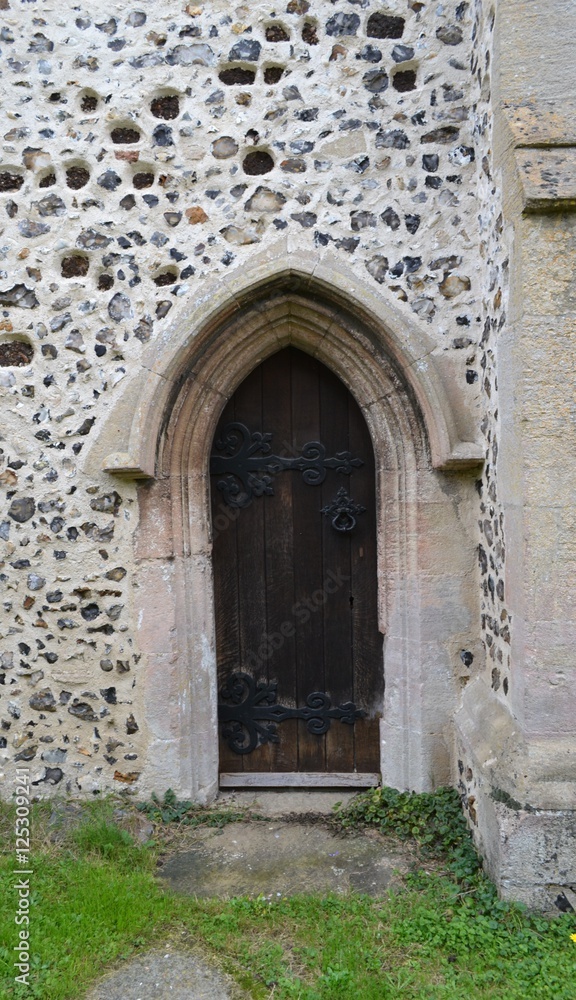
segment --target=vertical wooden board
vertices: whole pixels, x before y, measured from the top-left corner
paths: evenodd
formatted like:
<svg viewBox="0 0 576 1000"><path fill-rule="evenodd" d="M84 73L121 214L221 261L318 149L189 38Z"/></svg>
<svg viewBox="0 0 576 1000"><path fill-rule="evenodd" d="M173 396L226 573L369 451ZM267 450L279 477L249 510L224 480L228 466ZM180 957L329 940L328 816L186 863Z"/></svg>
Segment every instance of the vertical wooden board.
<svg viewBox="0 0 576 1000"><path fill-rule="evenodd" d="M349 596L351 584L350 555L350 538L348 534L335 530L329 517L321 515L321 526L323 541L323 589L327 596L322 610L324 621L324 655L326 682L325 689L334 707L354 699L354 683L352 653L352 628ZM325 367L320 382L321 439L326 448L327 458L349 449L348 418L348 391L341 381ZM327 758L327 769L331 771L352 771L354 767L354 726L334 720L326 736ZM320 508L331 504L342 486L349 492L356 477L364 472L362 467L349 476L329 469L321 489Z"/></svg>
<svg viewBox="0 0 576 1000"><path fill-rule="evenodd" d="M267 627L266 612L266 569L265 536L263 497L254 497L250 504L241 510L237 522L238 544L238 577L241 668L258 680L267 678L267 660L260 655ZM251 432L262 431L262 374L260 366L247 377L234 394L235 420L245 424ZM243 771L264 771L270 769L269 747L265 745L241 757Z"/></svg>
<svg viewBox="0 0 576 1000"><path fill-rule="evenodd" d="M366 508L366 512L358 517L357 528L351 534L351 569L354 582L352 617L352 641L355 677L355 690L358 705L367 710L369 716L356 725L355 765L358 771L380 771L379 734L379 719L382 713L384 684L383 663L383 637L378 629L377 588L376 509L374 454L369 431L361 411L353 398L349 396L350 449L362 453L365 463L362 476L355 477L353 499Z"/></svg>
<svg viewBox="0 0 576 1000"><path fill-rule="evenodd" d="M265 522L267 623L267 631L271 654L268 660L268 679L278 683L278 702L294 708L297 703L295 663L295 636L292 610L294 603L294 553L292 491L294 472L284 469L273 478L274 495L263 498ZM262 366L263 430L272 434L271 445L274 454L291 458L291 351L284 350L269 358ZM296 771L298 766L296 732L297 728L296 720L288 720L278 726L279 743L269 746L270 769L274 771Z"/></svg>
<svg viewBox="0 0 576 1000"><path fill-rule="evenodd" d="M321 491L319 487L308 485L303 479L302 472L292 471L294 531L294 562L296 649L297 698L299 706L305 706L307 698L313 691L325 691L322 608L314 603L313 595L322 585ZM319 385L320 364L303 353L292 349L291 354L292 380L292 445L296 456L306 443L320 440ZM326 770L325 755L325 737L308 733L305 721L298 721L298 769L304 771L322 771Z"/></svg>
<svg viewBox="0 0 576 1000"><path fill-rule="evenodd" d="M240 668L240 631L237 562L237 520L229 517L231 510L224 504L222 494L216 487L217 479L213 476L211 480L211 500L213 543L214 589L217 661L217 683L219 692L226 678ZM219 725L220 770L231 771L242 769L241 758L230 749L222 737L222 726ZM234 404L230 400L222 414L214 439L212 451L217 452L215 444L219 437L219 430L234 419Z"/></svg>

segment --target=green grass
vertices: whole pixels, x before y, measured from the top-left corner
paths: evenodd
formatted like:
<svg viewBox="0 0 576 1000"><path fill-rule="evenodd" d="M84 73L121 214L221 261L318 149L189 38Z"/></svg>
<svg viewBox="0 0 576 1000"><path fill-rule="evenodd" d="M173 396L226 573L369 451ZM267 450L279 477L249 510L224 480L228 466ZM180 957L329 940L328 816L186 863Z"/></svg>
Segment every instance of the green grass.
<svg viewBox="0 0 576 1000"><path fill-rule="evenodd" d="M92 803L81 825L56 846L49 839L49 804L33 808L33 841L39 846L32 863L31 946L33 970L29 988L14 987L13 947L16 940L13 857L6 851L0 870L0 999L31 997L46 1000L79 1000L104 969L150 946L200 946L254 998L333 1000L356 995L364 1000L489 1000L521 1000L547 998L574 1000L576 976L576 920L566 915L550 921L499 901L490 883L480 872L450 793L390 801L387 790L360 797L337 821L344 827L393 823L395 836L411 835L419 845L426 868L409 877L403 891L378 900L363 896L303 896L271 902L265 899L200 900L172 895L154 877L165 828L158 826L154 842L142 847L114 823L113 803ZM9 845L13 814L4 806L0 833ZM208 823L214 823L214 811L203 814Z"/></svg>

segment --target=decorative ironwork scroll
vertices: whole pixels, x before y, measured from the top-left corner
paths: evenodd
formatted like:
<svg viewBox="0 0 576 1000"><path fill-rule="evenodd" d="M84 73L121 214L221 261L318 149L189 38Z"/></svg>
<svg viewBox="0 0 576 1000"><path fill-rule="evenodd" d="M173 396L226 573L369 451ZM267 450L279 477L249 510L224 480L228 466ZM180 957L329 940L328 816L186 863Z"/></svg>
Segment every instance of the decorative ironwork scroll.
<svg viewBox="0 0 576 1000"><path fill-rule="evenodd" d="M322 735L328 731L333 719L352 725L366 714L364 710L358 709L351 701L332 708L330 697L324 692L312 692L306 699L306 706L299 708L289 708L277 703L277 682L257 681L245 672L233 673L220 691L220 701L218 705L219 720L223 725L223 737L227 742L229 749L239 754L246 754L267 743L279 743L280 739L276 728L278 724L289 719L301 719L305 721L308 732L314 735Z"/></svg>
<svg viewBox="0 0 576 1000"><path fill-rule="evenodd" d="M332 502L321 509L321 513L331 518L331 522L334 529L340 532L349 532L353 530L356 524L356 519L358 515L366 512L366 508L362 505L356 504L348 494L345 487L341 486Z"/></svg>
<svg viewBox="0 0 576 1000"><path fill-rule="evenodd" d="M215 444L216 452L211 455L210 470L212 475L221 476L216 485L228 506L235 508L246 508L255 497L274 494L273 477L282 471L293 470L301 472L303 480L307 485L317 486L323 482L329 469L348 475L356 468L364 464L360 458L356 458L348 451L337 452L334 456L327 457L325 445L314 440L305 444L297 456L290 457L273 454L271 444L272 435L268 433L252 432L241 422L232 422L225 426Z"/></svg>

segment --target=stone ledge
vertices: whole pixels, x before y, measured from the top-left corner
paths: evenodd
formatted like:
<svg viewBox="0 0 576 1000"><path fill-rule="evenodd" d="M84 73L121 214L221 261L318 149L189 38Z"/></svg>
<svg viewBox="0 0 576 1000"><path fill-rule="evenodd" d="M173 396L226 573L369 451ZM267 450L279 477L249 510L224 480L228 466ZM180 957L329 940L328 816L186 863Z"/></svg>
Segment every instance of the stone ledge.
<svg viewBox="0 0 576 1000"><path fill-rule="evenodd" d="M144 468L142 463L128 452L115 452L107 455L102 464L102 471L119 476L124 476L134 479L146 479L155 478L155 474L154 469Z"/></svg>
<svg viewBox="0 0 576 1000"><path fill-rule="evenodd" d="M555 101L529 100L521 103L503 104L503 111L509 132L522 192L523 209L526 213L571 211L576 209L576 102L570 101L561 104Z"/></svg>
<svg viewBox="0 0 576 1000"><path fill-rule="evenodd" d="M572 211L576 209L576 147L554 147L550 148L519 148L515 150L515 158L523 193L523 208L526 213Z"/></svg>
<svg viewBox="0 0 576 1000"><path fill-rule="evenodd" d="M566 101L560 102L535 99L520 103L503 103L502 108L516 147L569 147L576 146L576 101Z"/></svg>
<svg viewBox="0 0 576 1000"><path fill-rule="evenodd" d="M433 462L433 467L439 471L449 471L466 470L477 467L484 462L484 448L480 443L460 441L453 444L451 450L439 455L437 460ZM131 479L156 479L156 472L127 452L116 452L107 455L102 464L102 471L112 475L125 477Z"/></svg>
<svg viewBox="0 0 576 1000"><path fill-rule="evenodd" d="M433 463L435 468L439 471L450 471L471 469L479 466L483 464L485 460L485 449L483 445L477 442L465 441L460 441L453 443L451 450L441 457L438 461Z"/></svg>

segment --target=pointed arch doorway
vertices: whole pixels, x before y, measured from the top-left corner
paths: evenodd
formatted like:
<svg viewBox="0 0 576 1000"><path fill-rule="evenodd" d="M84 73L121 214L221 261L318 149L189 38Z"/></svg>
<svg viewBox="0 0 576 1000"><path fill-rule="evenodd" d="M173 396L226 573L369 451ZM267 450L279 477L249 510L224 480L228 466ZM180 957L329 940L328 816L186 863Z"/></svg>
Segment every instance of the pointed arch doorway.
<svg viewBox="0 0 576 1000"><path fill-rule="evenodd" d="M378 629L375 472L372 442L362 412L346 387L323 363L290 346L269 357L245 379L225 406L213 439L210 466L218 692L220 784L228 788L256 785L345 785L373 783L380 770L379 720L383 709L383 637Z"/></svg>
<svg viewBox="0 0 576 1000"><path fill-rule="evenodd" d="M229 508L218 491L215 515L211 519L209 460L222 407L260 362L290 345L327 365L353 393L368 426L376 457L379 630L385 637L386 688L380 730L378 769L386 786L423 791L451 782L454 774L454 717L462 690L461 651L475 650L475 662L482 663L477 634L478 606L475 472L485 450L474 438L475 416L461 392L449 356L437 354L422 331L386 305L357 276L344 279L338 261L297 269L288 257L284 267L266 251L265 276L253 271L237 278L240 286L208 283L193 312L184 314L151 351L128 393L119 398L84 464L91 475L103 466L112 476L138 477L139 525L134 535L136 567L134 598L138 616L142 668L138 680L149 743L142 765L141 794L173 787L181 797L204 803L214 800L219 784L217 659L213 575L213 541L242 510ZM347 482L351 498L369 507L356 492L356 470ZM291 470L273 475L273 486L303 473ZM346 724L331 719L331 731L346 732ZM290 719L277 725L280 737ZM275 499L267 494L251 503Z"/></svg>

